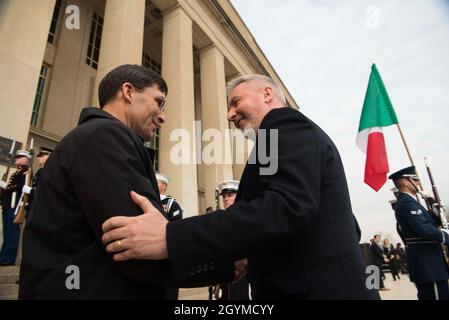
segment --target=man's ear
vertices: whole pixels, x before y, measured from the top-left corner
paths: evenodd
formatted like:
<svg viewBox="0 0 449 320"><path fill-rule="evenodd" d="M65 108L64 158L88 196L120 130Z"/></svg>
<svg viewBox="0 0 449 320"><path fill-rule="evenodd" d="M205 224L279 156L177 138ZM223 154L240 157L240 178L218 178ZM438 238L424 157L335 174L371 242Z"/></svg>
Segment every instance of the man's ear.
<svg viewBox="0 0 449 320"><path fill-rule="evenodd" d="M264 95L264 102L268 103L272 101L274 97L273 96L273 89L270 87L265 87L263 91Z"/></svg>
<svg viewBox="0 0 449 320"><path fill-rule="evenodd" d="M125 101L130 104L132 100L132 94L134 93L134 89L133 85L127 82L123 84L121 88L121 93Z"/></svg>

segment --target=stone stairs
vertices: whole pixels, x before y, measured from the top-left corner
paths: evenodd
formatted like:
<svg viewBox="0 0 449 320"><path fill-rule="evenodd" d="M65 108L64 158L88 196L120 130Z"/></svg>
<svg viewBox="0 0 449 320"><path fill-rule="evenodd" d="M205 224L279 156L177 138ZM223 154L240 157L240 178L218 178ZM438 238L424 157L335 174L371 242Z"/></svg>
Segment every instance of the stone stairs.
<svg viewBox="0 0 449 320"><path fill-rule="evenodd" d="M19 285L15 282L19 280L19 266L17 265L15 266L0 266L0 300L17 300L18 298Z"/></svg>
<svg viewBox="0 0 449 320"><path fill-rule="evenodd" d="M200 288L180 289L179 294L179 300L208 300L209 293L208 292L208 287L198 287Z"/></svg>

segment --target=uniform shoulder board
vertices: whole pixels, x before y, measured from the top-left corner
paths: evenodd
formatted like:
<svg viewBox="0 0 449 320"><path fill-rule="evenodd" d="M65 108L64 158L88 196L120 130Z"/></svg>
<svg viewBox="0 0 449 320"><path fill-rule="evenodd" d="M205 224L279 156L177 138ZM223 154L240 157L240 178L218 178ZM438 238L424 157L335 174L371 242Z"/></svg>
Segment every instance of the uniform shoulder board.
<svg viewBox="0 0 449 320"><path fill-rule="evenodd" d="M419 209L415 211L413 210L409 212L413 215L418 215L422 214L422 211Z"/></svg>

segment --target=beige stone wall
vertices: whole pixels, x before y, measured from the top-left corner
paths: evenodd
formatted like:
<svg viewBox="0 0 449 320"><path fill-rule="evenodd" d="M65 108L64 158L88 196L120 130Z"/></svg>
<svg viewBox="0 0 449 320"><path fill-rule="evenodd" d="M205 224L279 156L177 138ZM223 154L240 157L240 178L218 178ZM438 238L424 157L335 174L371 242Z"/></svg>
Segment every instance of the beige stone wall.
<svg viewBox="0 0 449 320"><path fill-rule="evenodd" d="M45 60L45 63L49 65L51 69L47 95L47 99L43 103L39 121L39 127L48 132L62 137L77 125L78 120L81 109L91 105L91 98L93 94L93 89L94 81L97 71L85 63L86 57L92 17L94 11L103 16L102 8L94 8L92 1L74 0L69 3L76 5L80 8L80 30L70 30L65 27L65 15L60 15L58 30L56 37L55 45L47 44L47 52L55 51L54 60Z"/></svg>
<svg viewBox="0 0 449 320"><path fill-rule="evenodd" d="M19 141L23 143L26 141L37 84L46 46L46 42L55 0L1 0L0 5L0 107L0 136Z"/></svg>
<svg viewBox="0 0 449 320"><path fill-rule="evenodd" d="M172 177L168 192L180 201L188 216L204 212L207 206L215 206L214 191L217 184L225 179L240 178L244 165L240 164L232 166L175 165L170 162L170 151L173 143L169 141L172 129L185 128L193 138L193 120L202 120L203 129L216 128L222 131L229 127L226 117L226 97L224 91L224 83L239 74L267 72L277 81L281 81L231 4L228 0L207 1L201 0L154 0L145 8L145 0L64 0L62 6L54 45L47 44L47 37L55 0L0 0L0 136L26 142L39 73L42 63L50 68L45 95L46 99L42 101L37 127L31 130L30 136L34 137L37 145L51 147L63 136L76 126L81 108L97 104L96 87L103 76L117 65L128 63L140 63L143 50L162 65L162 73L169 86L169 93L167 101L167 122L161 130L160 145L160 170ZM86 64L86 57L93 11L105 18L98 71ZM66 16L63 11L69 3L79 6L81 22L79 30L69 30L64 26ZM160 8L162 19L156 20L148 13L156 7ZM234 155L246 158L248 150L234 149ZM283 89L291 106L297 106L287 89ZM193 139L191 147L192 152L202 144Z"/></svg>

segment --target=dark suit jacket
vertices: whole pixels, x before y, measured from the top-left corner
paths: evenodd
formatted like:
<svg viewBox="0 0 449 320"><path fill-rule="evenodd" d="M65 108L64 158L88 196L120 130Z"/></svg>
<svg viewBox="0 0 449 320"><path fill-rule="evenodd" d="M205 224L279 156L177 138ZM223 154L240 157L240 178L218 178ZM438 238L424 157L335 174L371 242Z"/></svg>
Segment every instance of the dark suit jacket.
<svg viewBox="0 0 449 320"><path fill-rule="evenodd" d="M301 113L290 108L282 108L270 111L263 120L260 129L278 129L278 156L272 155L278 162L278 169L274 175L261 175L259 169L265 166L259 161L254 164L247 164L243 173L235 204L226 210L169 223L167 229L167 241L170 260L176 276L187 279L197 274L206 274L223 261L233 261L249 257L248 277L255 299L271 298L276 299L378 299L378 293L365 288L365 266L359 246L343 167L338 151L328 136L316 125ZM269 140L267 150L275 140ZM259 133L257 140L262 139Z"/></svg>
<svg viewBox="0 0 449 320"><path fill-rule="evenodd" d="M376 262L377 265L381 267L384 262L384 253L383 248L379 247L374 241L371 245L371 249L374 255Z"/></svg>
<svg viewBox="0 0 449 320"><path fill-rule="evenodd" d="M39 183L31 214L24 231L23 250L23 257L20 274L20 299L165 299L165 286L181 286L206 285L210 283L205 277L190 278L188 282L175 282L168 261L154 261L134 260L116 263L107 253L101 241L102 232L101 227L103 222L112 216L121 215L133 216L141 214L141 210L130 199L129 193L133 190L147 197L152 203L163 214L156 180L149 153L141 140L132 130L109 114L97 108L85 108L81 114L79 126L70 132L58 145L48 160ZM70 290L66 289L66 280L71 274L66 272L68 266L77 266L80 273L80 290ZM213 277L227 280L233 276L233 266L228 264L226 271L216 268Z"/></svg>

